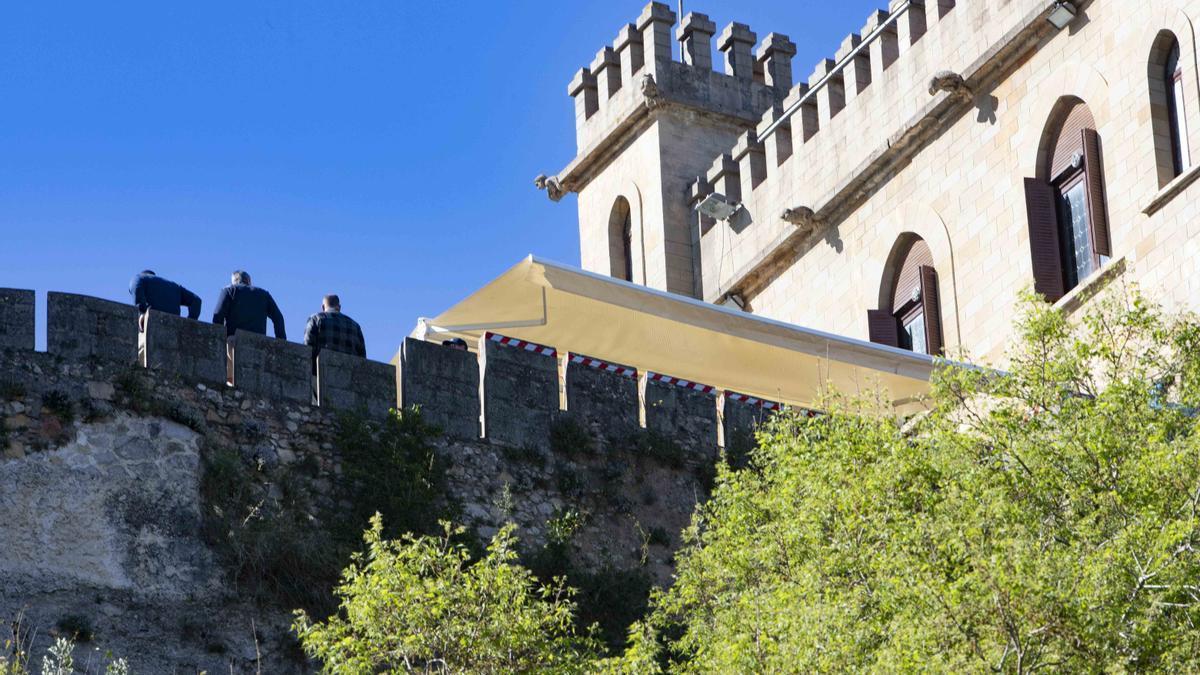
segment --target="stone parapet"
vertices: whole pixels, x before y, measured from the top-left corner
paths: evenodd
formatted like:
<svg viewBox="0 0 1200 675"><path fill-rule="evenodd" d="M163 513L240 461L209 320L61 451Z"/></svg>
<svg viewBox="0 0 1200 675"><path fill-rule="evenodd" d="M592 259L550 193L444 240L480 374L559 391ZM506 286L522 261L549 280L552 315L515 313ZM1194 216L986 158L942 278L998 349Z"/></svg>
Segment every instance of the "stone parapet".
<svg viewBox="0 0 1200 675"><path fill-rule="evenodd" d="M727 391L721 401L721 416L723 444L728 458L734 466L742 466L746 463L749 453L757 444L755 436L757 430L783 407L777 403L744 396Z"/></svg>
<svg viewBox="0 0 1200 675"><path fill-rule="evenodd" d="M64 363L104 363L116 368L140 368L214 390L228 390L283 404L362 412L376 419L394 409L419 408L424 419L450 438L549 452L562 420L572 420L585 429L595 448L623 447L644 431L685 450L690 462L712 458L718 444L716 399L711 386L692 383L689 390L659 376L640 393L638 369L588 356L567 353L561 374L558 350L491 333L481 339L478 354L412 338L405 339L394 366L327 350L314 366L310 347L239 330L228 369L225 327L152 310L147 314L145 334L139 335L136 307L80 295L49 293L50 353ZM16 298L1 304L0 325L30 333L33 292L2 291L0 298ZM18 318L12 307L22 307L27 318ZM144 342L139 361L139 336ZM225 384L232 371L232 388Z"/></svg>
<svg viewBox="0 0 1200 675"><path fill-rule="evenodd" d="M479 344L482 378L483 436L491 441L518 447L548 449L551 427L557 416L559 409L558 366L553 349L547 348L529 350L522 346L527 343L503 344L484 335Z"/></svg>
<svg viewBox="0 0 1200 675"><path fill-rule="evenodd" d="M30 290L0 288L0 349L12 349L33 350L35 345L35 293Z"/></svg>
<svg viewBox="0 0 1200 675"><path fill-rule="evenodd" d="M654 374L649 374L645 381L644 392L646 430L660 437L670 439L679 444L689 458L702 461L710 460L715 457L717 448L717 420L716 397L712 388L694 383L681 383L671 378L656 379Z"/></svg>
<svg viewBox="0 0 1200 675"><path fill-rule="evenodd" d="M621 441L636 432L639 426L638 376L636 370L630 367L611 364L587 357L572 354L566 359L565 378L567 410L574 419L587 427L594 437Z"/></svg>
<svg viewBox="0 0 1200 675"><path fill-rule="evenodd" d="M76 294L49 292L48 296L47 321L47 345L49 353L68 359L98 358L133 365L137 360L138 328L138 310L134 306Z"/></svg>
<svg viewBox="0 0 1200 675"><path fill-rule="evenodd" d="M390 410L396 408L397 383L395 366L329 350L322 350L317 361L318 404L322 407L363 413L372 418L385 417Z"/></svg>
<svg viewBox="0 0 1200 675"><path fill-rule="evenodd" d="M406 338L402 346L400 356L399 383L400 400L404 408L417 407L426 421L441 428L449 437L464 439L476 439L480 438L480 371L476 354L412 338Z"/></svg>
<svg viewBox="0 0 1200 675"><path fill-rule="evenodd" d="M306 346L240 330L236 333L233 354L233 364L234 386L240 390L260 396L295 402L310 403L313 397L311 349Z"/></svg>
<svg viewBox="0 0 1200 675"><path fill-rule="evenodd" d="M227 377L226 360L226 329L222 326L150 310L146 321L144 367L177 374L187 379L217 385L224 384Z"/></svg>

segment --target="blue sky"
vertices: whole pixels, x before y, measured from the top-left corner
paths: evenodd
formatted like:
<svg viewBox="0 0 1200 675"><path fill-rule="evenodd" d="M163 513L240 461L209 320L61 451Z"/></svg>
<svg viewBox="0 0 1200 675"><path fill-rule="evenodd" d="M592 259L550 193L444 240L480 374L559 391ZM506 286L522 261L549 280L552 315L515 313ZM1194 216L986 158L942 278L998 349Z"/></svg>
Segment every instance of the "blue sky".
<svg viewBox="0 0 1200 675"><path fill-rule="evenodd" d="M37 289L42 306L46 290L77 292L127 302L129 276L147 266L186 285L204 298L206 318L233 268L244 268L279 300L294 340L326 291L341 294L345 311L363 324L371 357L387 360L420 316L433 316L530 253L576 265L579 259L574 197L554 205L531 185L534 175L559 171L574 154L573 103L564 90L573 73L640 12L643 2L461 2L270 0L259 2L50 2L6 2L0 8L0 239L3 243L0 286ZM732 19L748 23L761 37L772 31L788 34L798 45L796 77L804 77L883 1L685 0L685 10L706 12L720 27Z"/></svg>

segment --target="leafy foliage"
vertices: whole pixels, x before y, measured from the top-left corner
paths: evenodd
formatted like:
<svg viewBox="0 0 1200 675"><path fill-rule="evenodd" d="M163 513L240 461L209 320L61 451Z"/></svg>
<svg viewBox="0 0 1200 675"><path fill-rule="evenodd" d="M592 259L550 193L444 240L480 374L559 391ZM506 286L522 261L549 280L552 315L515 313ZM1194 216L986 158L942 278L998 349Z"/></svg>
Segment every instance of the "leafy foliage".
<svg viewBox="0 0 1200 675"><path fill-rule="evenodd" d="M455 542L456 531L446 526L441 538L405 535L398 541L384 540L382 518L375 516L365 536L367 553L355 555L337 590L342 612L321 623L298 611L295 626L306 652L322 661L326 673L392 672L474 672L478 673L581 672L597 653L594 640L576 636L572 628L573 606L569 591L560 581L540 586L531 573L516 563L515 540L511 525L495 535L484 557L473 564L467 547Z"/></svg>
<svg viewBox="0 0 1200 675"><path fill-rule="evenodd" d="M89 675L99 672L100 664L93 664L91 659L80 668L74 662L75 641L69 638L59 637L49 647L41 662L41 675L74 675L79 672ZM29 636L25 633L19 616L10 626L13 636L0 644L0 675L32 675L28 650ZM127 661L122 658L113 658L106 654L107 662L104 666L104 675L129 675L130 671Z"/></svg>
<svg viewBox="0 0 1200 675"><path fill-rule="evenodd" d="M359 533L366 528L373 514L381 513L386 524L385 537L394 538L403 533L433 534L439 530L439 518L443 513L446 465L430 442L437 432L424 422L418 411L414 409L391 414L378 423L352 414L340 418L336 444L341 454L346 494L345 498L352 506L334 529L356 541Z"/></svg>
<svg viewBox="0 0 1200 675"><path fill-rule="evenodd" d="M227 448L212 448L206 452L202 491L206 505L205 532L207 541L215 546L241 588L259 599L270 599L291 608L300 607L321 617L336 609L336 599L332 593L340 571L360 544L358 536L368 524L372 513L379 512L389 519L388 537L410 532L428 533L437 531L437 520L445 508L441 500L445 468L435 455L430 441L434 433L415 411L403 411L376 423L350 414L340 419L336 441L342 462L341 480L332 488L337 501L346 506L334 510L317 508L303 482L303 474L314 468L304 463L273 469L246 461L240 452Z"/></svg>
<svg viewBox="0 0 1200 675"><path fill-rule="evenodd" d="M891 417L883 399L830 401L831 415L778 418L761 437L748 470L720 469L716 491L686 532L674 586L657 598L652 624L660 636L677 632L678 638L640 641L645 664L665 640L673 669L684 672L875 671L1194 671L1200 647L1200 445L1194 412L1200 403L1200 323L1191 315L1170 316L1135 293L1097 301L1090 314L1074 324L1044 303L1028 298L1007 374L946 365L938 375L927 415L904 423Z"/></svg>

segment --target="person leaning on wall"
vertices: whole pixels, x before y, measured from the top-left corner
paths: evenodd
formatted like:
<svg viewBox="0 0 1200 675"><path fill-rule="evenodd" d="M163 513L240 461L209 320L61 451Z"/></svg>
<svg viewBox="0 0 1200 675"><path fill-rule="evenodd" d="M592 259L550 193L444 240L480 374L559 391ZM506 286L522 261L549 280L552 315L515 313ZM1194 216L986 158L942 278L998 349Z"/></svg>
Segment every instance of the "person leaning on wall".
<svg viewBox="0 0 1200 675"><path fill-rule="evenodd" d="M265 335L267 320L271 319L276 339L286 340L286 332L283 316L270 293L264 289L252 285L251 278L247 272L239 270L232 273L231 285L223 289L219 296L213 318L213 323L225 326L227 335L227 380L231 386L234 382L233 371L236 333L238 330Z"/></svg>
<svg viewBox="0 0 1200 675"><path fill-rule="evenodd" d="M202 302L198 296L179 284L159 276L152 270L144 270L133 277L130 283L129 291L139 312L138 325L139 329L138 352L139 362L144 365L146 345L145 334L147 312L153 310L179 316L183 307L188 307L188 319L199 319L201 310Z"/></svg>
<svg viewBox="0 0 1200 675"><path fill-rule="evenodd" d="M317 360L323 350L339 352L366 358L365 342L361 328L357 322L341 312L341 303L338 295L330 294L323 297L321 312L312 315L307 322L304 335L304 343L312 349L312 373L317 376ZM313 402L317 404L317 379L313 378Z"/></svg>

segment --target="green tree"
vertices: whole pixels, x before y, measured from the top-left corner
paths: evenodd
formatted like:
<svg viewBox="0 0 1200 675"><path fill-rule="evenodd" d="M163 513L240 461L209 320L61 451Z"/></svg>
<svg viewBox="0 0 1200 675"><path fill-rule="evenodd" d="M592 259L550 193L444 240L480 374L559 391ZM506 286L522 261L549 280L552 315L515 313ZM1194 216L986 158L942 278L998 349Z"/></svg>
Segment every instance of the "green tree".
<svg viewBox="0 0 1200 675"><path fill-rule="evenodd" d="M722 469L712 499L700 509L686 535L674 585L656 598L653 623L668 640L672 671L693 672L991 671L1025 673L1037 670L1111 672L1200 671L1200 443L1194 409L1200 404L1200 323L1192 315L1169 315L1133 292L1094 302L1088 315L1073 323L1038 299L1027 299L1006 373L947 366L937 375L928 413L911 420L896 420L881 399L830 402L834 413L812 419L784 416L762 435L748 470Z"/></svg>
<svg viewBox="0 0 1200 675"><path fill-rule="evenodd" d="M367 552L355 555L336 592L341 601L340 611L324 622L315 622L303 612L298 612L295 626L306 653L322 662L325 673L425 672L516 673L581 673L596 656L598 646L593 638L574 635L571 593L560 580L543 587L517 560L513 527L505 527L493 538L485 556L473 563L467 547L455 541L459 532L446 525L443 537L405 535L399 540L384 540L382 518L375 516L365 536Z"/></svg>

